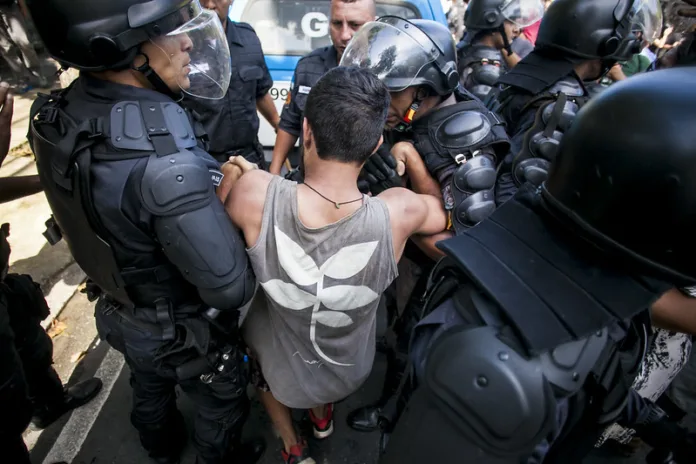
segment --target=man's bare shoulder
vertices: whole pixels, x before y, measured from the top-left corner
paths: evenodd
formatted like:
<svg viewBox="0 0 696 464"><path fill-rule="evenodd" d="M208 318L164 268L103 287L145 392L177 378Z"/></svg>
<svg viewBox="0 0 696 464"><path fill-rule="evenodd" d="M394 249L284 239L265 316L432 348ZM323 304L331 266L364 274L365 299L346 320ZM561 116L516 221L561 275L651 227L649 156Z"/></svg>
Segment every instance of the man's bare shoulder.
<svg viewBox="0 0 696 464"><path fill-rule="evenodd" d="M258 210L262 211L269 185L275 176L265 171L256 169L244 174L236 181L227 198L225 205L229 212L238 212L244 209L246 213L250 210Z"/></svg>
<svg viewBox="0 0 696 464"><path fill-rule="evenodd" d="M243 191L247 191L257 193L260 191L266 191L272 180L275 176L266 171L255 169L249 171L240 177L238 183L243 186Z"/></svg>
<svg viewBox="0 0 696 464"><path fill-rule="evenodd" d="M405 210L419 195L408 189L400 187L395 187L393 188L389 188L375 197L383 201L388 206L390 210Z"/></svg>
<svg viewBox="0 0 696 464"><path fill-rule="evenodd" d="M404 226L409 225L412 221L412 212L420 202L419 195L408 189L399 187L395 187L386 190L375 197L379 199L385 203L388 209L392 226Z"/></svg>
<svg viewBox="0 0 696 464"><path fill-rule="evenodd" d="M410 190L406 188L400 187L392 187L380 193L380 194L375 197L379 198L388 203L399 202L403 202L407 200L417 194Z"/></svg>

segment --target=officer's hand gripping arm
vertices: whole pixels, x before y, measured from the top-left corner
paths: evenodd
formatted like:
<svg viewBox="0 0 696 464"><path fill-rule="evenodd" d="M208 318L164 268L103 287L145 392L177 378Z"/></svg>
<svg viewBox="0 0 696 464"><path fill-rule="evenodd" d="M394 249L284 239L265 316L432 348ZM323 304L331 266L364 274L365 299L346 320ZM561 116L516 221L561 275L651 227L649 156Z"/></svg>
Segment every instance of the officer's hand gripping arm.
<svg viewBox="0 0 696 464"><path fill-rule="evenodd" d="M202 159L189 152L184 151L174 156L159 157L152 155L144 174L141 189L144 207L152 214L155 234L168 258L180 271L185 279L196 286L203 301L213 308L224 311L238 308L248 302L254 294L255 279L246 254L243 238L233 225L222 204L216 197L209 172Z"/></svg>
<svg viewBox="0 0 696 464"><path fill-rule="evenodd" d="M397 162L390 152L389 148L386 144L382 144L378 149L367 161L363 167L361 174L361 178L369 184L369 190L373 195L377 195L390 188L403 186L401 178L397 172Z"/></svg>

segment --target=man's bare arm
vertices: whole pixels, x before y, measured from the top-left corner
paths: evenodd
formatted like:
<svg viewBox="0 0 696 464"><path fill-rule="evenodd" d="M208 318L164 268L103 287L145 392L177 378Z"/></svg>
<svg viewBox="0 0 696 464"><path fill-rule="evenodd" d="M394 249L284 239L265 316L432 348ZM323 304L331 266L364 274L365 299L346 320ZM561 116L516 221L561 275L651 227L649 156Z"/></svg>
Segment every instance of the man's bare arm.
<svg viewBox="0 0 696 464"><path fill-rule="evenodd" d="M405 172L410 180L413 191L417 193L429 195L437 198L442 202L442 195L439 183L432 177L423 160L411 142L399 142L392 147L392 153L398 163L403 163ZM437 234L429 236L419 235L410 236L410 240L430 258L434 260L439 260L445 254L434 245L438 242L452 237L452 233L448 231L444 231Z"/></svg>
<svg viewBox="0 0 696 464"><path fill-rule="evenodd" d="M657 327L672 331L680 332L693 335L696 335L696 298L691 298L685 295L675 288L670 290L654 303L651 309L651 313L653 324Z"/></svg>
<svg viewBox="0 0 696 464"><path fill-rule="evenodd" d="M410 240L424 253L432 260L437 261L446 255L441 250L436 247L437 243L443 240L446 240L454 236L452 232L448 231L445 231L437 234L429 236L415 235L410 237Z"/></svg>
<svg viewBox="0 0 696 464"><path fill-rule="evenodd" d="M395 259L400 259L406 242L410 236L415 234L428 235L434 235L444 231L447 225L447 217L441 199L428 195L422 195L403 188L392 188L386 190L376 197L385 201L389 210L394 243Z"/></svg>
<svg viewBox="0 0 696 464"><path fill-rule="evenodd" d="M277 132L280 119L276 108L272 98L268 92L261 98L257 99L256 105L258 110L273 128Z"/></svg>
<svg viewBox="0 0 696 464"><path fill-rule="evenodd" d="M246 244L249 248L254 245L258 239L261 228L264 206L268 187L274 176L257 168L242 157L233 157L231 162L225 163L222 168L225 177L217 190L218 196L223 202L227 213L234 225L242 231L245 239Z"/></svg>
<svg viewBox="0 0 696 464"><path fill-rule="evenodd" d="M278 129L275 144L272 155L272 159L269 171L271 174L280 175L281 169L287 158L290 151L297 141L298 137L287 132L282 129Z"/></svg>

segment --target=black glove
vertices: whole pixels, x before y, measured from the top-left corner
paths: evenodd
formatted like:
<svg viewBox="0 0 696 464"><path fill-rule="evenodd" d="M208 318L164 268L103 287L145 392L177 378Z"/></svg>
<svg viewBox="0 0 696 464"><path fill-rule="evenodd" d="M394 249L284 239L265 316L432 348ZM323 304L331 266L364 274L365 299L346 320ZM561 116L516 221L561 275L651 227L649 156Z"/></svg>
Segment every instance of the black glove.
<svg viewBox="0 0 696 464"><path fill-rule="evenodd" d="M377 195L387 189L402 186L402 182L400 177L396 171L397 161L384 143L367 161L364 165L359 179L368 183L369 189L373 195Z"/></svg>
<svg viewBox="0 0 696 464"><path fill-rule="evenodd" d="M288 172L284 177L285 179L297 182L298 183L303 183L304 179L304 177L303 172L299 170L299 167Z"/></svg>

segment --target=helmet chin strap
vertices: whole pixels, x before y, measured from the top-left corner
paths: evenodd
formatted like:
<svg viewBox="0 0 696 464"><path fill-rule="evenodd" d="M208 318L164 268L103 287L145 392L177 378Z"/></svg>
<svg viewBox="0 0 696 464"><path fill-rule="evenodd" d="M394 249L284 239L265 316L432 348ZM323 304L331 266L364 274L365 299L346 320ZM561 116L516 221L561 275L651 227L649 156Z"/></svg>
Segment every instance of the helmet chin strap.
<svg viewBox="0 0 696 464"><path fill-rule="evenodd" d="M155 90L168 96L178 103L184 98L183 92L173 92L160 77L149 64L149 57L141 50L139 50L138 55L145 57L145 62L139 66L132 66L132 69L143 74L153 86Z"/></svg>
<svg viewBox="0 0 696 464"><path fill-rule="evenodd" d="M508 54L508 55L512 55L513 51L512 50L510 41L509 41L506 33L504 24L501 24L498 29L498 32L501 34L503 41L504 48Z"/></svg>
<svg viewBox="0 0 696 464"><path fill-rule="evenodd" d="M413 118L418 110L423 100L419 98L414 98L409 108L406 112L404 116L402 116L402 121L395 126L393 130L400 132L405 132L410 129L412 124Z"/></svg>

